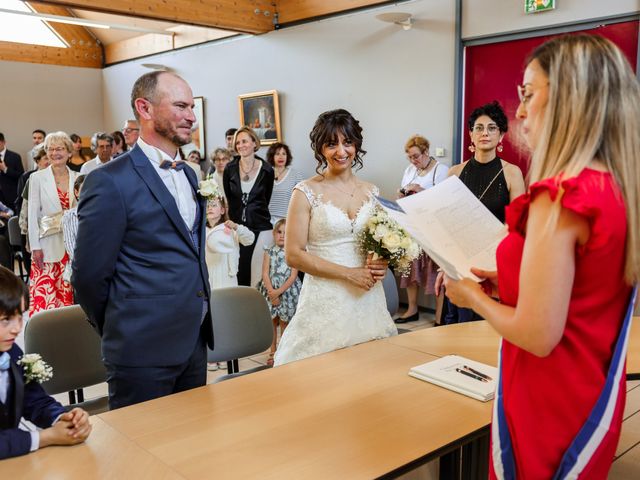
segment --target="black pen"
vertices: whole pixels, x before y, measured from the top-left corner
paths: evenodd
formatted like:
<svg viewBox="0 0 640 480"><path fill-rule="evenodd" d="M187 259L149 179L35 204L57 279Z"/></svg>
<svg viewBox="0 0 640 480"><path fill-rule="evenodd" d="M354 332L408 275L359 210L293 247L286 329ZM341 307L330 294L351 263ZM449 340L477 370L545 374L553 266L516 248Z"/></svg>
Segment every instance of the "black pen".
<svg viewBox="0 0 640 480"><path fill-rule="evenodd" d="M471 372L472 373L488 380L492 380L492 377L489 376L472 368L468 366L464 365L463 368Z"/></svg>
<svg viewBox="0 0 640 480"><path fill-rule="evenodd" d="M488 382L488 380L484 378L459 368L456 368L456 372L458 372L462 374L482 382Z"/></svg>

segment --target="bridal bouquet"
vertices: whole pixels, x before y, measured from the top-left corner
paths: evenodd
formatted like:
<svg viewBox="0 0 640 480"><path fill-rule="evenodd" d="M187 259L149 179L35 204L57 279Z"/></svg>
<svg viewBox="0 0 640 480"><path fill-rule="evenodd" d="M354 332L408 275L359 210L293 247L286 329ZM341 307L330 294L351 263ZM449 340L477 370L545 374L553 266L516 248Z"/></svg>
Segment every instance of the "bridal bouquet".
<svg viewBox="0 0 640 480"><path fill-rule="evenodd" d="M52 378L53 374L53 368L44 361L39 354L25 354L16 362L23 367L26 384L32 381L39 383L43 383Z"/></svg>
<svg viewBox="0 0 640 480"><path fill-rule="evenodd" d="M373 253L374 259L379 258L386 259L393 268L401 274L408 274L412 261L418 258L421 253L421 249L404 228L403 228L383 210L378 208L369 219L364 230L361 234L359 240L361 250L367 254Z"/></svg>
<svg viewBox="0 0 640 480"><path fill-rule="evenodd" d="M215 179L210 175L199 183L199 187L198 192L202 197L208 200L215 198L222 198L223 196L217 183Z"/></svg>

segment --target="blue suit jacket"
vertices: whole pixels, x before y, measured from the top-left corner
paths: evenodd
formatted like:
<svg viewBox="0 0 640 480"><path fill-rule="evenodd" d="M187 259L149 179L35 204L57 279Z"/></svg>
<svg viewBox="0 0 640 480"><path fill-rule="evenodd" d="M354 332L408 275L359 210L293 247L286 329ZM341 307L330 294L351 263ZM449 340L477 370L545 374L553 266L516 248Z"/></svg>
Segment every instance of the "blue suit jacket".
<svg viewBox="0 0 640 480"><path fill-rule="evenodd" d="M39 427L44 428L50 427L55 419L66 411L62 405L46 394L40 384L33 382L25 383L23 369L15 363L24 353L15 343L10 350L11 364L9 372L10 382L6 404L0 403L0 459L18 456L29 453L31 446L31 437L29 433L18 428L21 416L30 421Z"/></svg>
<svg viewBox="0 0 640 480"><path fill-rule="evenodd" d="M121 366L148 367L177 365L186 361L194 350L200 329L204 300L209 298L208 274L205 259L205 228L206 200L197 195L201 216L199 237L200 249L195 247L174 199L142 150L137 147L90 173L84 183L78 209L79 222L72 278L77 300L102 338L102 351L105 362ZM194 192L198 189L196 176L191 168L184 168ZM206 336L211 347L213 342L211 324L208 314L205 320Z"/></svg>

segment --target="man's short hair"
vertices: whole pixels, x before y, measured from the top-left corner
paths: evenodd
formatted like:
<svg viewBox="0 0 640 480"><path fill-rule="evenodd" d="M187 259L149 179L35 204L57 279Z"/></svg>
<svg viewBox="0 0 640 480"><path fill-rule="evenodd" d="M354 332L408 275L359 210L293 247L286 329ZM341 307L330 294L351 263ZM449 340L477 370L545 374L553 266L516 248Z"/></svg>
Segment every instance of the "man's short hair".
<svg viewBox="0 0 640 480"><path fill-rule="evenodd" d="M99 140L106 141L108 141L111 146L113 146L114 138L109 134L102 132L95 132L91 139L91 147L94 152L97 150Z"/></svg>
<svg viewBox="0 0 640 480"><path fill-rule="evenodd" d="M236 135L235 134L238 128L229 128L225 133L225 137L230 136Z"/></svg>
<svg viewBox="0 0 640 480"><path fill-rule="evenodd" d="M44 130L40 129L35 129L32 133L32 135L36 133L40 133L44 137L46 136L46 132Z"/></svg>
<svg viewBox="0 0 640 480"><path fill-rule="evenodd" d="M4 142L5 141L5 137L3 133L0 132L0 142Z"/></svg>
<svg viewBox="0 0 640 480"><path fill-rule="evenodd" d="M137 79L133 86L131 94L131 105L135 118L139 121L139 115L135 106L135 100L139 98L144 98L153 103L155 102L156 91L159 77L162 74L167 72L161 71L153 71L143 75Z"/></svg>

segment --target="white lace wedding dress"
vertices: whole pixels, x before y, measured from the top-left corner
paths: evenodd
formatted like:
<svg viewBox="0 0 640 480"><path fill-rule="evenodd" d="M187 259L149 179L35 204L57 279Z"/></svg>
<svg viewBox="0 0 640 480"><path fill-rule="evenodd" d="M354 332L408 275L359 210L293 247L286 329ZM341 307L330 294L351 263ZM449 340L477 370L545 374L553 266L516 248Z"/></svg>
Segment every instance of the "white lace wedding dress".
<svg viewBox="0 0 640 480"><path fill-rule="evenodd" d="M278 346L274 361L275 366L364 342L397 334L397 329L388 312L382 282L378 282L368 292L345 281L323 278L306 274L304 280L296 312L285 331ZM358 248L357 237L370 217L375 204L373 196L360 207L354 220L350 219L345 212L331 203L323 201L321 194L316 195L304 181L294 187L303 192L311 205L307 250L312 254L334 263L350 267L360 267L365 265L365 257Z"/></svg>

